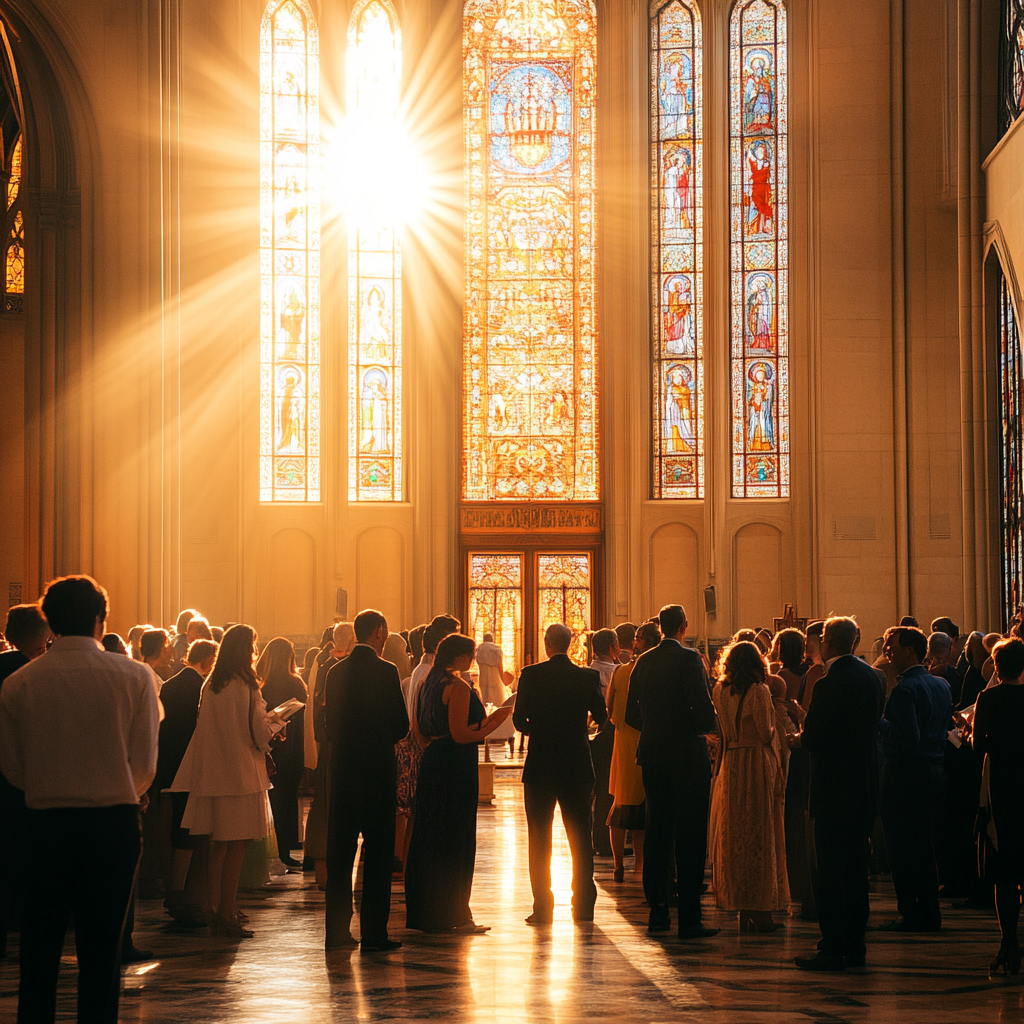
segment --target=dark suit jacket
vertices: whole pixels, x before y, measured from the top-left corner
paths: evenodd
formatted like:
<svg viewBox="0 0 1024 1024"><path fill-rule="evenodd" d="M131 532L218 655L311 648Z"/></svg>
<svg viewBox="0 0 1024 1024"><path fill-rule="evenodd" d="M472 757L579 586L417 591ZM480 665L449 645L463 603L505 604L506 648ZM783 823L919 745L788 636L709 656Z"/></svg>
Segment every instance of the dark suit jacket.
<svg viewBox="0 0 1024 1024"><path fill-rule="evenodd" d="M717 717L710 697L706 670L699 654L671 639L664 639L659 646L641 655L632 670L625 714L626 723L641 732L637 750L637 765L669 765L688 769L711 770L703 735L716 731Z"/></svg>
<svg viewBox="0 0 1024 1024"><path fill-rule="evenodd" d="M194 668L187 666L166 681L161 689L160 699L164 707L165 716L159 727L158 762L154 785L157 790L163 790L172 784L196 727L200 700L204 679Z"/></svg>
<svg viewBox="0 0 1024 1024"><path fill-rule="evenodd" d="M326 677L326 713L327 735L332 745L332 802L383 811L394 808L396 801L396 764L394 747L410 730L397 667L379 658L367 645L357 645L349 656L332 667Z"/></svg>
<svg viewBox="0 0 1024 1024"><path fill-rule="evenodd" d="M517 730L531 737L523 773L523 784L559 785L593 784L595 777L588 739L587 713L600 725L607 720L607 711L601 688L600 674L596 670L578 667L564 654L556 654L546 661L524 668L521 673L512 721Z"/></svg>
<svg viewBox="0 0 1024 1024"><path fill-rule="evenodd" d="M804 724L801 744L810 754L810 811L813 816L832 818L846 816L867 819L877 814L878 764L878 727L885 699L885 686L875 669L851 655L838 658L815 686L810 707Z"/></svg>

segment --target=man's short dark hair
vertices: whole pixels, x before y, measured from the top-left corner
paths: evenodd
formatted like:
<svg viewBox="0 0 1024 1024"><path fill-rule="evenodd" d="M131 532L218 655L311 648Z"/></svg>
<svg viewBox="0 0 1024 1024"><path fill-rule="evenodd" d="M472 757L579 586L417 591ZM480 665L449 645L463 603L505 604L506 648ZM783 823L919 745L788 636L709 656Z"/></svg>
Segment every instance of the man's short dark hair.
<svg viewBox="0 0 1024 1024"><path fill-rule="evenodd" d="M592 636L591 641L593 651L595 655L605 657L609 655L613 645L617 640L616 634L614 630L608 628L604 628L596 631Z"/></svg>
<svg viewBox="0 0 1024 1024"><path fill-rule="evenodd" d="M358 614L353 623L357 643L366 643L373 634L381 627L387 628L386 618L381 612L374 609L366 609Z"/></svg>
<svg viewBox="0 0 1024 1024"><path fill-rule="evenodd" d="M621 649L622 648L629 648L634 641L637 629L636 625L630 622L624 622L615 627L615 632Z"/></svg>
<svg viewBox="0 0 1024 1024"><path fill-rule="evenodd" d="M930 629L932 633L939 632L944 633L955 641L959 636L959 627L948 617L944 616L935 619L931 622Z"/></svg>
<svg viewBox="0 0 1024 1024"><path fill-rule="evenodd" d="M204 639L199 639L194 641L190 644L187 652L186 661L188 665L193 666L201 664L217 653L219 645L212 641Z"/></svg>
<svg viewBox="0 0 1024 1024"><path fill-rule="evenodd" d="M814 637L820 641L822 639L824 630L825 622L824 620L816 620L809 623L805 631L805 635L808 637Z"/></svg>
<svg viewBox="0 0 1024 1024"><path fill-rule="evenodd" d="M662 637L659 627L652 622L645 622L637 629L635 639L639 641L643 646L645 651L657 646L661 641Z"/></svg>
<svg viewBox="0 0 1024 1024"><path fill-rule="evenodd" d="M900 627L919 628L919 624L915 617L910 615L905 615L901 618ZM907 644L901 644L901 646L910 646Z"/></svg>
<svg viewBox="0 0 1024 1024"><path fill-rule="evenodd" d="M163 629L153 629L144 632L140 640L140 652L143 659L154 657L160 654L170 639L168 631Z"/></svg>
<svg viewBox="0 0 1024 1024"><path fill-rule="evenodd" d="M435 654L438 645L444 637L460 631L461 625L458 619L448 614L442 614L434 617L424 630L423 635L423 646L426 653Z"/></svg>
<svg viewBox="0 0 1024 1024"><path fill-rule="evenodd" d="M4 633L7 640L17 647L30 644L41 639L50 630L47 622L37 604L19 604L9 608Z"/></svg>
<svg viewBox="0 0 1024 1024"><path fill-rule="evenodd" d="M994 646L992 654L997 677L1001 680L1014 680L1020 677L1024 669L1024 640L1014 637L1002 640Z"/></svg>
<svg viewBox="0 0 1024 1024"><path fill-rule="evenodd" d="M684 608L679 604L665 606L660 610L658 618L661 630L664 636L675 636L687 622Z"/></svg>
<svg viewBox="0 0 1024 1024"><path fill-rule="evenodd" d="M891 641L900 647L911 648L919 661L923 661L927 655L927 638L922 630L915 627L903 626L889 628L884 636L886 642Z"/></svg>
<svg viewBox="0 0 1024 1024"><path fill-rule="evenodd" d="M106 619L108 608L108 595L104 588L88 575L72 575L56 579L47 584L41 603L41 610L54 634L60 636L93 636L98 622L102 624Z"/></svg>

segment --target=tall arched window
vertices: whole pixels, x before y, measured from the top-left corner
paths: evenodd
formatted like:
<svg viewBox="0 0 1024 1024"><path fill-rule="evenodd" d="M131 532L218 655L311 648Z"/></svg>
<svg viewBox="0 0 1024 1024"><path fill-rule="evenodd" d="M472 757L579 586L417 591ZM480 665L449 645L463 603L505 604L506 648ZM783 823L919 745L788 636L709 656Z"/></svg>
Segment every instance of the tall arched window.
<svg viewBox="0 0 1024 1024"><path fill-rule="evenodd" d="M261 220L260 397L260 500L265 501L320 501L320 443L321 409L319 312L320 308L319 64L317 27L307 0L272 0L265 9L261 26Z"/></svg>
<svg viewBox="0 0 1024 1024"><path fill-rule="evenodd" d="M348 229L349 272L349 499L355 501L400 501L402 497L402 374L401 251L397 225L375 217L387 211L372 209L368 218L358 216L360 203L352 203ZM356 140L361 170L353 179L365 183L394 174L387 164L393 157L392 147L382 143L398 131L397 121L402 62L401 37L396 12L389 0L360 0L351 15L347 56L347 100L352 142Z"/></svg>
<svg viewBox="0 0 1024 1024"><path fill-rule="evenodd" d="M1006 278L1000 269L997 288L997 324L999 345L1001 440L1000 452L1001 508L1001 528L1003 544L1003 620L1005 626L1024 598L1024 478L1024 450L1022 446L1021 389L1024 384L1024 368L1018 324Z"/></svg>
<svg viewBox="0 0 1024 1024"><path fill-rule="evenodd" d="M787 46L786 41L786 12L781 0L740 0L733 9L730 32L731 332L732 488L733 497L785 497L789 495L788 258Z"/></svg>
<svg viewBox="0 0 1024 1024"><path fill-rule="evenodd" d="M20 311L22 307L25 282L24 222L20 198L20 191L22 180L22 137L19 133L9 156L9 171L7 183L6 210L6 222L7 234L5 264L5 308L10 311Z"/></svg>
<svg viewBox="0 0 1024 1024"><path fill-rule="evenodd" d="M592 0L468 0L465 6L464 49L466 216L466 287L464 333L463 496L469 500L596 500L599 496L595 283L596 47L595 9Z"/></svg>
<svg viewBox="0 0 1024 1024"><path fill-rule="evenodd" d="M1024 0L1002 0L1002 29L1000 42L998 134L1001 138L1024 109Z"/></svg>
<svg viewBox="0 0 1024 1024"><path fill-rule="evenodd" d="M704 495L703 151L702 43L700 14L692 0L669 0L651 16L650 89L652 204L652 304L654 447L653 493L655 498L698 498Z"/></svg>

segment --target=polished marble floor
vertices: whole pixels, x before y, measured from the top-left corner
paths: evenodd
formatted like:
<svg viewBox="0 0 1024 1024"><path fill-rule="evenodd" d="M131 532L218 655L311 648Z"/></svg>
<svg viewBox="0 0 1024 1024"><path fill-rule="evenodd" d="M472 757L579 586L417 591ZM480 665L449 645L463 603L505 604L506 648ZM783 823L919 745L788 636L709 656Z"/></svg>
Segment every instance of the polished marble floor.
<svg viewBox="0 0 1024 1024"><path fill-rule="evenodd" d="M613 883L610 862L598 862L599 899L593 926L574 926L569 913L568 849L560 838L555 846L556 918L553 928L536 932L522 922L532 907L526 861L526 829L518 774L498 766L494 805L481 808L473 904L476 920L493 926L488 934L471 937L438 937L405 931L401 886L396 886L391 926L404 947L393 955L323 954L323 897L309 875L289 875L242 899L256 937L239 943L171 930L159 902L139 902L135 944L153 952L155 960L125 969L121 1019L156 1024L218 1022L245 1024L318 1024L335 1021L576 1022L677 1022L778 1024L803 1021L989 1024L1024 1020L1024 988L1018 979L989 979L986 967L999 943L993 914L960 910L948 911L943 933L903 938L882 933L869 934L868 972L854 975L807 975L792 968L791 957L814 947L816 927L790 917L784 930L767 936L739 936L734 917L707 906L706 921L724 928L716 939L699 942L647 938L642 890L637 882ZM17 978L16 960L0 963L0 1022L15 1019ZM61 982L60 1020L74 1020L74 946L69 940ZM895 916L891 889L883 879L872 902L874 924Z"/></svg>

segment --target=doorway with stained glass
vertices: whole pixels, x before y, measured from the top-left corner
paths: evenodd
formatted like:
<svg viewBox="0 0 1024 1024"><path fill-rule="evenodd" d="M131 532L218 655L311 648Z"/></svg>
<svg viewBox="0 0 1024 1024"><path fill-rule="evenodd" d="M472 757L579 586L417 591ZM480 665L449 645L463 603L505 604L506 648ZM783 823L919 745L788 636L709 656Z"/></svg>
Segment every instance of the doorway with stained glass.
<svg viewBox="0 0 1024 1024"><path fill-rule="evenodd" d="M586 632L593 628L595 620L595 551L521 549L498 551L468 551L466 563L466 599L465 630L479 642L489 633L502 650L504 669L515 672L544 658L544 632L551 623L563 622L573 630L573 641L569 655L580 664L587 663Z"/></svg>

